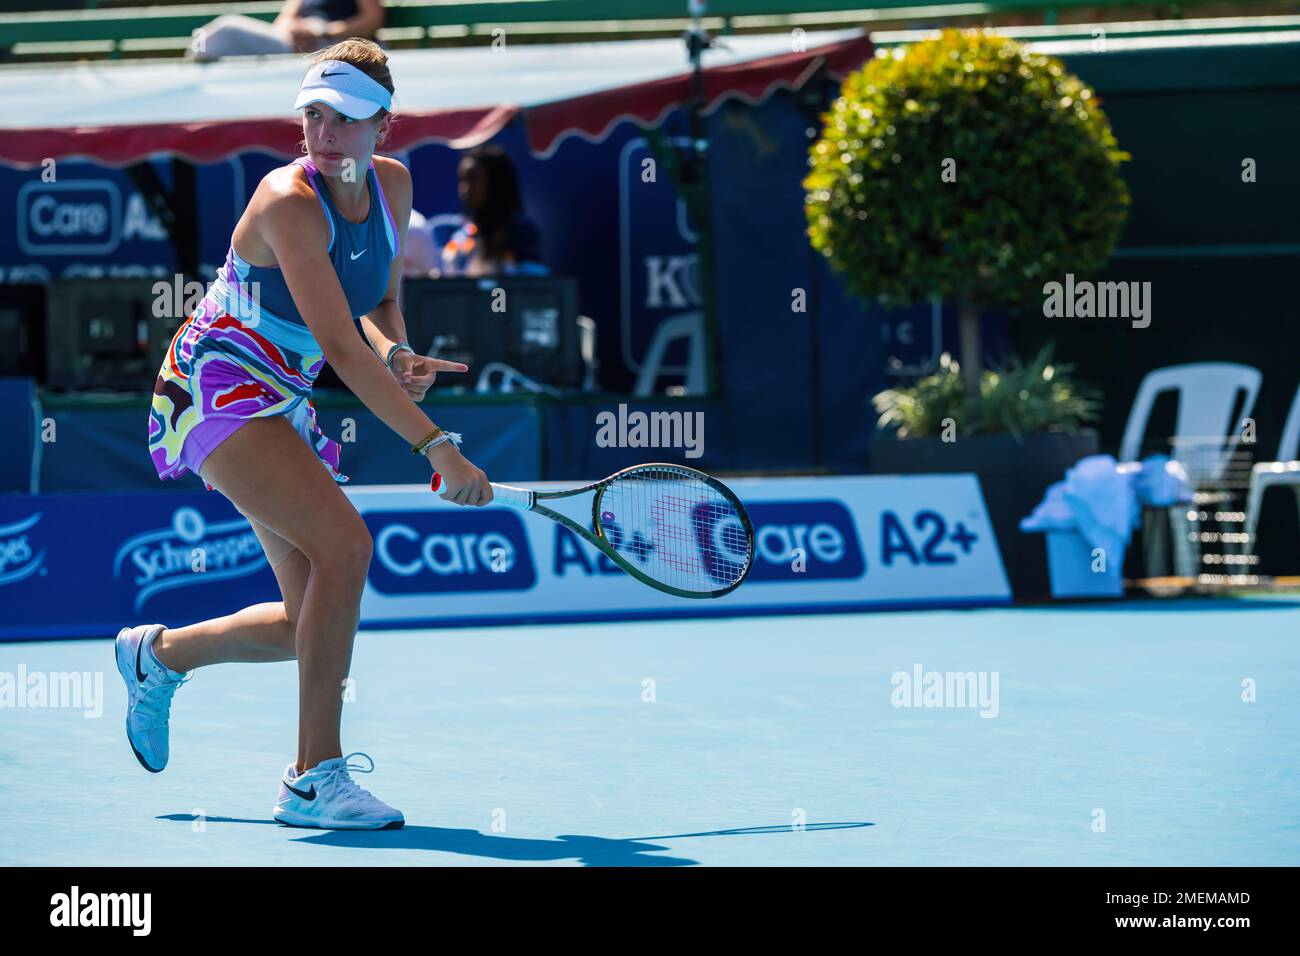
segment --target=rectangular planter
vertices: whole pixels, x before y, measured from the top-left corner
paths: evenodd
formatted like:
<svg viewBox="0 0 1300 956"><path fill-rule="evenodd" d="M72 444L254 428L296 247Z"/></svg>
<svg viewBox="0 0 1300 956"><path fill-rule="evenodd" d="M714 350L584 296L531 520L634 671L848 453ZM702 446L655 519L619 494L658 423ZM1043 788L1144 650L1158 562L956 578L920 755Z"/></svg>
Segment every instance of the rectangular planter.
<svg viewBox="0 0 1300 956"><path fill-rule="evenodd" d="M1024 435L1020 441L1008 434L962 437L947 443L937 437L900 440L889 434L878 434L872 446L872 472L888 474L973 473L978 476L1014 595L1017 601L1039 601L1051 598L1046 550L1042 535L1021 533L1018 522L1032 512L1050 485L1063 478L1067 469L1080 459L1098 452L1098 438L1095 430L1086 429L1074 434L1046 433Z"/></svg>

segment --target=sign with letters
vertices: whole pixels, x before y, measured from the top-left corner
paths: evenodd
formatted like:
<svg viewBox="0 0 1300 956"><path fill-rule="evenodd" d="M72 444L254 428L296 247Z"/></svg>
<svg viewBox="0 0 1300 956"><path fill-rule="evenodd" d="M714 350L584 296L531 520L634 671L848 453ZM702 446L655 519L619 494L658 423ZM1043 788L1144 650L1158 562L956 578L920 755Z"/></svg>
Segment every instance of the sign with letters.
<svg viewBox="0 0 1300 956"><path fill-rule="evenodd" d="M362 599L361 628L597 620L1002 604L1010 602L1008 583L977 480L973 475L734 479L730 485L746 506L755 530L755 562L744 585L717 600L690 600L664 595L634 580L590 545L554 521L504 507L466 508L445 502L422 485L342 486L373 536L374 552ZM122 626L158 622L174 626L226 615L247 605L280 599L275 578L247 521L217 492L0 496L0 639L113 636ZM549 503L575 520L590 527L589 495ZM539 490L575 487L576 482L531 484Z"/></svg>

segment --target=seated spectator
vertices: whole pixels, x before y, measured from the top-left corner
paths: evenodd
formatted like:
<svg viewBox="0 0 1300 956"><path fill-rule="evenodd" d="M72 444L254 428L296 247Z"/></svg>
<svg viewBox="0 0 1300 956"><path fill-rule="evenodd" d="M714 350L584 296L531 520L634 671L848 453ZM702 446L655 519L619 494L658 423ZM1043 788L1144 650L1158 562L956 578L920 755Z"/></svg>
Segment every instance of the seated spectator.
<svg viewBox="0 0 1300 956"><path fill-rule="evenodd" d="M407 232L402 271L404 277L419 278L428 276L431 272L435 271L439 261L439 256L428 221L418 210L412 209Z"/></svg>
<svg viewBox="0 0 1300 956"><path fill-rule="evenodd" d="M208 62L226 56L315 52L349 37L373 38L385 19L382 0L287 0L273 23L241 15L223 15L196 31L188 55L198 62Z"/></svg>
<svg viewBox="0 0 1300 956"><path fill-rule="evenodd" d="M442 248L440 269L430 275L446 277L528 274L550 274L541 260L541 235L535 224L524 215L514 164L499 146L487 144L467 152L458 165L458 193L464 210L463 221Z"/></svg>

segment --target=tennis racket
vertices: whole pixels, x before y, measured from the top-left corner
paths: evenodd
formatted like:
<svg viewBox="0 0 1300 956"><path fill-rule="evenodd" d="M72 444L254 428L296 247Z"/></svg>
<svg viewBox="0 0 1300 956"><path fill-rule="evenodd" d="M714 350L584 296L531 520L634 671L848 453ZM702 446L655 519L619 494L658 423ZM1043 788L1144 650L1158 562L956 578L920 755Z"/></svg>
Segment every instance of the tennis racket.
<svg viewBox="0 0 1300 956"><path fill-rule="evenodd" d="M554 520L597 548L632 577L662 592L686 598L719 598L742 584L753 563L756 538L748 515L738 497L720 481L700 471L669 463L648 463L624 469L600 481L571 490L540 491L493 483L494 503L526 511ZM540 503L545 501L582 495L591 493L591 530ZM430 487L435 493L441 485L441 476L434 472Z"/></svg>

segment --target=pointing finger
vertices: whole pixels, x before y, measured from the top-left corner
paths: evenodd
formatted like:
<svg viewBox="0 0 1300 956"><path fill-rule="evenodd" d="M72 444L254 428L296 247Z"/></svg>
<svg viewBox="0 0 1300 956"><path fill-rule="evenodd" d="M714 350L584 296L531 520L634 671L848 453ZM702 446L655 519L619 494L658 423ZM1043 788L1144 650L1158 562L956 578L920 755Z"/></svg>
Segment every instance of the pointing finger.
<svg viewBox="0 0 1300 956"><path fill-rule="evenodd" d="M463 372L468 371L468 366L462 363L433 358L426 358L422 360L435 371L448 371Z"/></svg>

